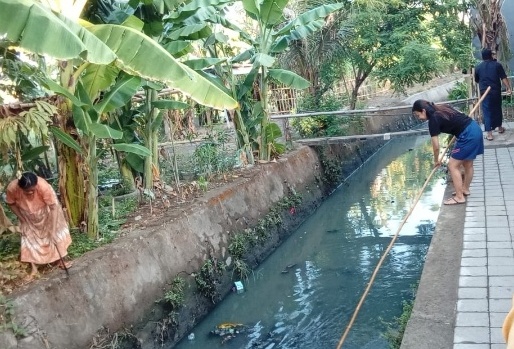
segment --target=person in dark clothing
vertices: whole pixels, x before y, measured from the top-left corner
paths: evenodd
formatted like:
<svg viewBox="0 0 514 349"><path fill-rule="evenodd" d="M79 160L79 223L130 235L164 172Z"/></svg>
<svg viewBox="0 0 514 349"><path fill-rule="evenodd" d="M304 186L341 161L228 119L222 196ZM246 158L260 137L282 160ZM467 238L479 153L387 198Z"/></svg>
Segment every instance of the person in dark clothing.
<svg viewBox="0 0 514 349"><path fill-rule="evenodd" d="M511 94L511 87L503 66L493 58L493 52L489 49L482 49L482 58L484 60L475 67L474 79L479 84L479 88L481 96L490 86L492 88L482 102L482 111L484 119L484 128L487 133L486 140L493 140L492 131L497 128L499 133L503 133L505 129L502 125L503 119L501 89L501 81L505 85L507 94Z"/></svg>
<svg viewBox="0 0 514 349"><path fill-rule="evenodd" d="M473 162L476 157L484 153L484 147L482 131L477 122L463 113L455 109L448 105L436 105L432 102L424 100L416 100L412 108L412 112L417 118L424 121L428 119L428 125L433 151L435 168L441 165L439 157L439 135L442 133L450 134L456 137L456 142L453 149L448 163L448 167L453 183L455 191L452 197L448 198L444 201L444 205L449 205L462 204L466 202L466 196L470 195L470 186L474 173ZM461 173L461 165L464 169L464 177Z"/></svg>

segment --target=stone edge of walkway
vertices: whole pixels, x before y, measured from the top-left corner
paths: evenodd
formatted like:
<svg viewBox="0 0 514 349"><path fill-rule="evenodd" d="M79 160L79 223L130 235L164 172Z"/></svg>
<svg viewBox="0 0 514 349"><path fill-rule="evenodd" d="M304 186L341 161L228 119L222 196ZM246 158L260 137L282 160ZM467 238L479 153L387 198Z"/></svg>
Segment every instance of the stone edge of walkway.
<svg viewBox="0 0 514 349"><path fill-rule="evenodd" d="M442 206L440 212L433 237L427 254L412 313L407 325L402 342L401 349L423 349L452 348L453 346L459 278L461 255L463 240L463 231L466 205L455 205L453 206ZM452 186L448 185L444 197L451 195Z"/></svg>

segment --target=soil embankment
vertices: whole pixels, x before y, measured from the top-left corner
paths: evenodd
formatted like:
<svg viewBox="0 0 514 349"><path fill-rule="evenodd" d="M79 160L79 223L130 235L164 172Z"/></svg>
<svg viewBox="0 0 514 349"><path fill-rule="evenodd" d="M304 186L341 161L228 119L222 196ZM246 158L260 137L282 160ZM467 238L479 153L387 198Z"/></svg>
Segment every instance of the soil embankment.
<svg viewBox="0 0 514 349"><path fill-rule="evenodd" d="M288 154L274 163L259 165L244 171L242 176L227 186L210 191L181 209L168 212L158 220L136 231L127 231L113 243L91 252L76 260L68 278L62 273L52 273L13 293L8 300L13 313L8 320L25 331L26 336L18 338L9 330L0 331L0 349L39 349L44 348L73 349L90 348L93 338L106 331L110 333L130 328L131 337L136 339L134 348L161 348L161 339L173 344L185 335L230 289L233 259L227 250L232 236L238 232L255 227L269 212L271 207L292 194L301 196L301 204L281 210L279 223L269 230L267 240L253 248L244 256L250 267L254 267L271 253L321 202L337 183L326 179L337 173L339 181L356 169L383 144L383 140L356 141L344 144L333 144L317 148L302 147ZM195 290L193 277L208 260L223 262L227 267L223 277L216 286L218 297L208 299ZM171 322L167 311L155 304L162 298L171 281L178 276L187 278L189 287L184 305ZM391 132L411 128L416 122L408 112L396 116L382 116L378 114L369 118L365 124L365 133ZM331 172L335 166L339 171Z"/></svg>

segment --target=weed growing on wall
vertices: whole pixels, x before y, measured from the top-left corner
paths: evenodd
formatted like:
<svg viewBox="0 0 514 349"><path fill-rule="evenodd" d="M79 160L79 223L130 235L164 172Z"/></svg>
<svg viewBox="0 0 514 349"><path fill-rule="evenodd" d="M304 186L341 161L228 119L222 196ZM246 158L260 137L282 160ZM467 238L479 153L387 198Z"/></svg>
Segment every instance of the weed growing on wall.
<svg viewBox="0 0 514 349"><path fill-rule="evenodd" d="M14 304L1 294L0 295L0 332L4 332L9 330L12 331L17 338L25 337L27 334L25 329L17 324L13 320L13 310Z"/></svg>
<svg viewBox="0 0 514 349"><path fill-rule="evenodd" d="M237 280L245 280L249 277L252 270L251 269L247 263L242 259L235 259L234 262L233 272L233 276L235 275Z"/></svg>
<svg viewBox="0 0 514 349"><path fill-rule="evenodd" d="M411 290L413 295L413 298L409 300L403 301L402 306L403 308L402 313L399 317L395 317L391 322L386 322L382 321L387 327L386 331L383 336L389 343L389 349L398 349L400 348L408 321L412 313L414 302L414 296L419 285L419 283L415 283L417 284L411 286Z"/></svg>
<svg viewBox="0 0 514 349"><path fill-rule="evenodd" d="M183 304L184 300L184 289L186 284L184 279L180 277L175 277L171 283L171 288L165 293L164 297L164 301L171 306L172 310L176 310L180 308Z"/></svg>
<svg viewBox="0 0 514 349"><path fill-rule="evenodd" d="M322 181L326 184L330 186L338 184L341 179L342 174L342 170L341 165L339 161L335 159L329 159L325 153L324 147L318 147L317 152L319 157L323 172L322 173Z"/></svg>
<svg viewBox="0 0 514 349"><path fill-rule="evenodd" d="M224 271L226 267L224 263L213 258L207 260L197 273L194 273L194 278L199 291L203 296L209 299L214 303L219 299L220 295L217 289L217 285L220 284Z"/></svg>
<svg viewBox="0 0 514 349"><path fill-rule="evenodd" d="M240 279L247 279L251 271L243 256L250 250L250 248L258 243L263 244L270 237L270 230L274 227L279 226L283 221L283 214L285 210L292 212L302 202L302 197L291 189L292 194L283 198L271 207L269 213L258 221L256 225L253 229L246 229L233 235L230 240L228 248L228 252L234 259L233 273Z"/></svg>
<svg viewBox="0 0 514 349"><path fill-rule="evenodd" d="M413 300L409 301L403 301L403 312L399 317L395 317L393 321L387 324L388 326L386 331L383 335L389 343L389 349L399 349L401 345L403 337L407 324L412 312L414 301Z"/></svg>

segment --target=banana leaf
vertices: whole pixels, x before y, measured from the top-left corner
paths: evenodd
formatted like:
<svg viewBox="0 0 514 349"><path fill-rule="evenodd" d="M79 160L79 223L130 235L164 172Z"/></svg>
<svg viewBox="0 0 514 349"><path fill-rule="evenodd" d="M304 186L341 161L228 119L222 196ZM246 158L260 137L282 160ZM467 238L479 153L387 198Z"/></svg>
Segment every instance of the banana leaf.
<svg viewBox="0 0 514 349"><path fill-rule="evenodd" d="M80 145L69 135L57 127L51 126L49 128L54 136L61 142L73 149L79 154L83 153Z"/></svg>
<svg viewBox="0 0 514 349"><path fill-rule="evenodd" d="M49 146L39 146L33 148L28 151L22 153L21 158L22 162L26 162L39 158L40 155L45 152L49 150Z"/></svg>
<svg viewBox="0 0 514 349"><path fill-rule="evenodd" d="M160 100L152 102L152 106L153 108L164 109L176 110L189 108L191 106L188 104L183 102L172 100Z"/></svg>
<svg viewBox="0 0 514 349"><path fill-rule="evenodd" d="M7 40L24 49L37 54L48 55L60 60L70 60L80 57L89 62L100 64L107 64L113 61L116 57L113 52L94 36L77 23L51 11L39 3L28 0L0 0L0 36L5 35Z"/></svg>
<svg viewBox="0 0 514 349"><path fill-rule="evenodd" d="M183 39L192 40L196 40L205 38L209 37L212 33L211 28L205 23L201 24L195 24L189 25L173 31L166 37L171 40L180 40L178 39L185 40Z"/></svg>
<svg viewBox="0 0 514 349"><path fill-rule="evenodd" d="M108 89L115 81L121 70L113 64L106 65L102 65L90 64L86 69L84 74L80 79L85 87L87 93L91 99L96 99L100 91L104 91Z"/></svg>
<svg viewBox="0 0 514 349"><path fill-rule="evenodd" d="M96 25L88 29L103 41L118 55L117 65L132 75L136 75L146 79L166 82L169 86L182 92L200 104L218 109L232 109L237 107L237 102L224 92L191 69L178 61L160 45L145 35L130 28L114 25L104 24L106 25Z"/></svg>
<svg viewBox="0 0 514 349"><path fill-rule="evenodd" d="M220 63L226 61L226 59L216 58L212 58L208 57L206 58L196 59L185 61L184 64L194 70L201 70Z"/></svg>
<svg viewBox="0 0 514 349"><path fill-rule="evenodd" d="M102 124L94 122L90 126L89 124L90 130L97 138L114 139L121 139L123 135L123 132L114 129L104 124Z"/></svg>
<svg viewBox="0 0 514 349"><path fill-rule="evenodd" d="M112 144L111 146L118 151L122 151L128 153L135 154L144 157L150 156L151 155L151 151L147 148L143 146L136 144L120 143L116 143L118 144Z"/></svg>
<svg viewBox="0 0 514 349"><path fill-rule="evenodd" d="M304 89L310 87L310 82L297 74L293 72L287 70L279 69L269 69L268 72L269 76L274 79L286 86L295 89Z"/></svg>
<svg viewBox="0 0 514 349"><path fill-rule="evenodd" d="M292 31L308 24L312 22L317 20L326 18L330 14L344 7L344 3L336 3L332 4L322 5L303 13L276 32L274 35L287 35Z"/></svg>
<svg viewBox="0 0 514 349"><path fill-rule="evenodd" d="M122 74L118 82L106 93L104 97L95 107L98 113L101 114L110 112L127 104L138 90L141 85L141 77L132 76L127 74Z"/></svg>
<svg viewBox="0 0 514 349"><path fill-rule="evenodd" d="M76 58L87 49L81 39L71 30L53 13L48 9L37 3L26 0L0 0L0 36L5 35L10 42L18 44L20 47L37 54L46 54L58 59L65 60ZM44 41L42 34L43 27L44 29Z"/></svg>

